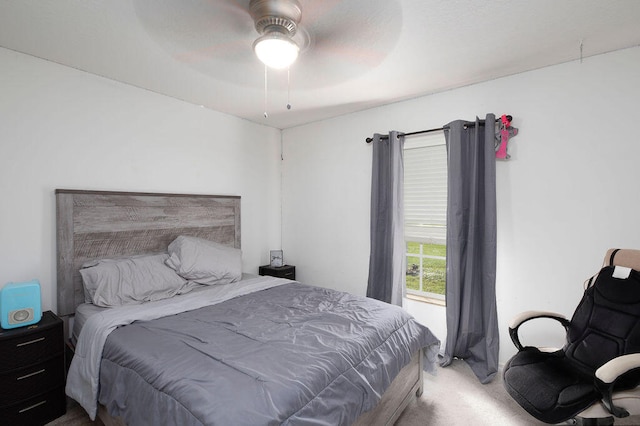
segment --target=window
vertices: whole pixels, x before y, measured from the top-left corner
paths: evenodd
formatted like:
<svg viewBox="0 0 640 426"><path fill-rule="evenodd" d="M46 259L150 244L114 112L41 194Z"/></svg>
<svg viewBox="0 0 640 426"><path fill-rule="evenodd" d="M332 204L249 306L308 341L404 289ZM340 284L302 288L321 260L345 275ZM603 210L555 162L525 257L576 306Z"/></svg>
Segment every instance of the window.
<svg viewBox="0 0 640 426"><path fill-rule="evenodd" d="M447 200L447 157L444 132L435 132L418 137L406 138L404 148L404 191L406 262L406 293L444 301L446 266L446 222Z"/></svg>

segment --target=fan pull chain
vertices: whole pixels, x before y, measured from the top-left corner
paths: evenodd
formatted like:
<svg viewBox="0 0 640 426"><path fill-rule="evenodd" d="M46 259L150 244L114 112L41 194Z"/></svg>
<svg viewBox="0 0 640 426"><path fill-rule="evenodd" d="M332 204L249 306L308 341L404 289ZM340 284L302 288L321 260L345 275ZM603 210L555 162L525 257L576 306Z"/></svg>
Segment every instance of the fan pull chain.
<svg viewBox="0 0 640 426"><path fill-rule="evenodd" d="M268 97L267 93L268 93L267 89L268 89L267 83L267 79L268 75L267 70L268 67L265 64L264 83L264 118L268 118L267 108L268 102Z"/></svg>
<svg viewBox="0 0 640 426"><path fill-rule="evenodd" d="M290 68L287 68L287 103L286 107L289 111L291 109L290 98Z"/></svg>

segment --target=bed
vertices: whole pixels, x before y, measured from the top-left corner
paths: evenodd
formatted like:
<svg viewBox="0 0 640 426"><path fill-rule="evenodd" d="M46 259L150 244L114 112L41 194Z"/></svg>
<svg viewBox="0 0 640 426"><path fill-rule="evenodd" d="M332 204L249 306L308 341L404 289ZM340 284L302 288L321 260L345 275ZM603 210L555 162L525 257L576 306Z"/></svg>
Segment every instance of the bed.
<svg viewBox="0 0 640 426"><path fill-rule="evenodd" d="M201 246L232 253L230 265L240 252L240 197L230 196L56 190L58 274L58 314L63 318L74 354L67 380L67 394L80 402L92 418L98 416L105 425L168 424L295 424L358 425L393 424L411 399L422 393L422 370L433 365L440 344L430 331L399 308L369 299L284 279L236 273L238 267L228 267L210 283L183 273L191 252L201 262ZM118 287L114 294L87 286L90 269L140 260L171 265L184 282L151 296L135 294L137 302L129 303L128 297L139 289ZM127 285L134 287L141 281L133 279ZM226 281L230 269L234 278Z"/></svg>

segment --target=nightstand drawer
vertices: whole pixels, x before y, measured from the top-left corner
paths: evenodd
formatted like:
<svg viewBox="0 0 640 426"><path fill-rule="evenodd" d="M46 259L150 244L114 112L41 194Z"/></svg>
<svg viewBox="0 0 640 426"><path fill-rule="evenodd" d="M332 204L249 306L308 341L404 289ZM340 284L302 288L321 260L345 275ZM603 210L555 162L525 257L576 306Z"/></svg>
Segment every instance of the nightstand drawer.
<svg viewBox="0 0 640 426"><path fill-rule="evenodd" d="M53 388L59 387L65 382L63 365L64 360L62 355L61 355L40 364L36 364L30 367L12 371L0 376L0 405L4 406L16 403L21 400L29 398L34 395L43 393Z"/></svg>
<svg viewBox="0 0 640 426"><path fill-rule="evenodd" d="M293 270L289 270L291 271L287 271L279 275L279 277L288 279L293 280L295 280L295 271Z"/></svg>
<svg viewBox="0 0 640 426"><path fill-rule="evenodd" d="M62 327L53 327L35 331L32 333L29 332L9 339L4 339L0 340L0 374L4 373L17 368L25 367L55 356L64 353L64 341Z"/></svg>
<svg viewBox="0 0 640 426"><path fill-rule="evenodd" d="M291 265L286 265L279 267L274 267L269 265L259 266L259 275L266 276L271 276L293 280L295 280L295 266Z"/></svg>
<svg viewBox="0 0 640 426"><path fill-rule="evenodd" d="M49 392L11 406L0 408L0 419L7 425L41 425L65 414L66 410L66 399L63 385Z"/></svg>

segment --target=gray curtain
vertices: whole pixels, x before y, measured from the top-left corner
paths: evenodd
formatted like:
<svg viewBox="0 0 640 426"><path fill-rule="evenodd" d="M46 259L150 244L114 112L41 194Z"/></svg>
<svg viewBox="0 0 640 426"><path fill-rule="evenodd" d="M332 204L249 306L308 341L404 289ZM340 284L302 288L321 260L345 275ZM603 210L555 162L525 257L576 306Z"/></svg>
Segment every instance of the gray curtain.
<svg viewBox="0 0 640 426"><path fill-rule="evenodd" d="M389 303L401 306L404 292L405 267L404 258L404 208L403 185L404 176L403 155L404 136L392 130L386 138L379 134L375 134L372 141L373 150L371 200L370 241L370 257L367 296Z"/></svg>
<svg viewBox="0 0 640 426"><path fill-rule="evenodd" d="M499 338L497 320L495 289L496 263L496 222L495 131L495 115L487 114L484 126L477 118L474 125L460 120L449 123L445 128L445 133L448 161L448 191L446 269L446 312L447 334L445 349L440 362L442 366L449 365L454 357L465 359L482 384L492 380L498 369Z"/></svg>

